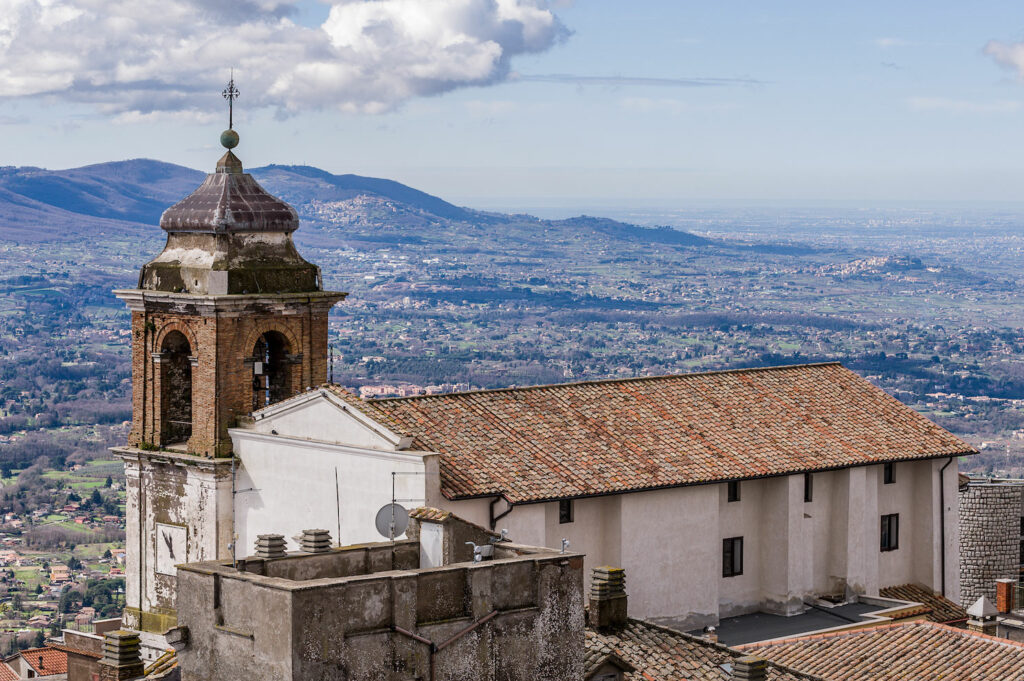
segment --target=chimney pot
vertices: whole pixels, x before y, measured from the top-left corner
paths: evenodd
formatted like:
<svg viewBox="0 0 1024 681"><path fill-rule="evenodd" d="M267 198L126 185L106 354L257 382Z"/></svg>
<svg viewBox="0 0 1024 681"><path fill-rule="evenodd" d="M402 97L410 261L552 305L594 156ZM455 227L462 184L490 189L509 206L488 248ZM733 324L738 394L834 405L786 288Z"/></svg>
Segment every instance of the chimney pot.
<svg viewBox="0 0 1024 681"><path fill-rule="evenodd" d="M1008 614L1014 610L1015 606L1015 581L1011 579L998 579L996 582L996 608L999 614Z"/></svg>
<svg viewBox="0 0 1024 681"><path fill-rule="evenodd" d="M730 677L730 681L766 681L767 677L767 662L763 659L753 656L748 655L734 659L732 665L732 672Z"/></svg>
<svg viewBox="0 0 1024 681"><path fill-rule="evenodd" d="M125 630L116 630L105 634L103 645L103 657L100 661L100 677L106 681L123 681L141 676L144 670L144 666L140 654L140 640L137 632Z"/></svg>
<svg viewBox="0 0 1024 681"><path fill-rule="evenodd" d="M627 597L625 589L625 571L621 568L605 566L593 568L592 572L588 620L591 626L598 629L621 628L626 624L628 617Z"/></svg>
<svg viewBox="0 0 1024 681"><path fill-rule="evenodd" d="M256 544L256 555L261 558L269 559L285 557L287 555L284 536L279 534L262 534L258 536Z"/></svg>
<svg viewBox="0 0 1024 681"><path fill-rule="evenodd" d="M321 553L330 551L332 543L329 531L324 529L305 529L301 537L301 551L309 553Z"/></svg>

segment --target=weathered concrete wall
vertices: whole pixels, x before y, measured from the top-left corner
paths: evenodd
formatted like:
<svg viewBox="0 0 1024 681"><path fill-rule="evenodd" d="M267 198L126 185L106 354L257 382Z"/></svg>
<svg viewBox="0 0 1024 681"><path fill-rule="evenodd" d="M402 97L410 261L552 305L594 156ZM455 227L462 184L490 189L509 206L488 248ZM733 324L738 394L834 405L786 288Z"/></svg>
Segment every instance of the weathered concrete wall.
<svg viewBox="0 0 1024 681"><path fill-rule="evenodd" d="M1019 567L1020 520L1024 485L1014 484L972 484L959 492L960 540L960 585L962 605L967 608L983 595L995 602L995 580L1003 578L1016 579Z"/></svg>
<svg viewBox="0 0 1024 681"><path fill-rule="evenodd" d="M179 623L189 629L189 642L185 650L178 652L183 679L218 681L226 679L291 679L291 656L292 652L291 623L293 614L291 594L287 591L271 589L254 590L244 581L225 579L220 574L181 570L179 574L180 593L178 600Z"/></svg>
<svg viewBox="0 0 1024 681"><path fill-rule="evenodd" d="M248 557L239 561L239 570L268 577L300 581L346 578L393 570L410 570L419 568L419 542L405 540L386 544L377 544L358 547L347 547L341 551L332 551L317 555L297 554L282 558L265 560L260 558Z"/></svg>
<svg viewBox="0 0 1024 681"><path fill-rule="evenodd" d="M582 677L583 628L582 555L547 552L515 558L452 565L426 570L398 570L341 579L293 581L236 571L214 563L189 566L180 570L179 622L189 628L191 644L178 654L183 681L248 681L254 678L299 679L306 681L404 681L430 678L431 646L398 631L396 627L439 645L460 634L464 635L432 654L436 681L580 681ZM343 550L326 554L342 560Z"/></svg>
<svg viewBox="0 0 1024 681"><path fill-rule="evenodd" d="M143 631L161 633L174 625L176 595L178 591L175 564L222 558L231 555L228 546L231 540L231 491L230 468L227 462L206 460L179 454L130 450L118 450L126 466L127 501L126 506L126 625Z"/></svg>

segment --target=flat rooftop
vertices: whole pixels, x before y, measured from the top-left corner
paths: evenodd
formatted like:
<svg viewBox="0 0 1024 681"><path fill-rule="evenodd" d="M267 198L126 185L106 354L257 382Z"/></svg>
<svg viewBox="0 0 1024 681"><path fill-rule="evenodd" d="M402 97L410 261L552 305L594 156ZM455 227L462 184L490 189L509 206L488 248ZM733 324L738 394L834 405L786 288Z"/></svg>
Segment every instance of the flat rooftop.
<svg viewBox="0 0 1024 681"><path fill-rule="evenodd" d="M719 641L725 645L734 646L780 638L786 638L858 623L868 623L893 606L865 603L849 603L831 608L819 608L811 607L802 614L790 616L782 616L763 613L754 613L721 619L716 631ZM703 636L703 629L697 629L687 632L697 636ZM673 627L672 620L666 620L658 623ZM865 617L872 614L876 617Z"/></svg>

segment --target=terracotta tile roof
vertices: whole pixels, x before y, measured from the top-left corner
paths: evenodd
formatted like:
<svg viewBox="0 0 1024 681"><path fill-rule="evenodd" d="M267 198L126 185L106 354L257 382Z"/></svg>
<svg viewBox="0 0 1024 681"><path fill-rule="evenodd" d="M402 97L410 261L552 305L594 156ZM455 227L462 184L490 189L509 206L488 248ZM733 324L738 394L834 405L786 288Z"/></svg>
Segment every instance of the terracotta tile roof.
<svg viewBox="0 0 1024 681"><path fill-rule="evenodd" d="M363 401L335 386L333 392L398 433L414 437L413 447L440 453L442 492L450 499L502 494L512 503L600 494L836 468L867 463L976 453L973 448L837 363L678 375Z"/></svg>
<svg viewBox="0 0 1024 681"><path fill-rule="evenodd" d="M22 650L19 655L41 676L49 676L67 673L67 652L50 646ZM42 663L39 662L42 657Z"/></svg>
<svg viewBox="0 0 1024 681"><path fill-rule="evenodd" d="M882 626L856 631L817 635L780 641L739 646L744 651L796 669L818 675L829 681L858 681L868 679L872 681L1007 681L1011 679L1024 679L1024 644L979 634L933 622L913 622Z"/></svg>
<svg viewBox="0 0 1024 681"><path fill-rule="evenodd" d="M960 622L968 619L966 611L960 606L930 589L916 584L907 584L897 586L887 587L880 590L880 596L890 598L921 603L925 606L928 620L933 622L942 623Z"/></svg>
<svg viewBox="0 0 1024 681"><path fill-rule="evenodd" d="M453 516L451 512L429 507L419 507L409 511L409 517L413 519L422 520L430 520L442 522Z"/></svg>
<svg viewBox="0 0 1024 681"><path fill-rule="evenodd" d="M642 620L629 619L624 628L610 632L599 632L588 628L585 633L585 675L593 672L606 656L615 655L636 669L623 676L628 681L726 681L730 674L721 666L747 653ZM768 674L769 681L816 681L818 677L797 672L776 664L770 664Z"/></svg>
<svg viewBox="0 0 1024 681"><path fill-rule="evenodd" d="M19 674L13 670L10 666L5 663L0 662L0 681L18 681L20 678Z"/></svg>
<svg viewBox="0 0 1024 681"><path fill-rule="evenodd" d="M64 645L51 643L47 645L52 649L78 655L89 657L95 659L102 659L103 655L92 651L72 647Z"/></svg>

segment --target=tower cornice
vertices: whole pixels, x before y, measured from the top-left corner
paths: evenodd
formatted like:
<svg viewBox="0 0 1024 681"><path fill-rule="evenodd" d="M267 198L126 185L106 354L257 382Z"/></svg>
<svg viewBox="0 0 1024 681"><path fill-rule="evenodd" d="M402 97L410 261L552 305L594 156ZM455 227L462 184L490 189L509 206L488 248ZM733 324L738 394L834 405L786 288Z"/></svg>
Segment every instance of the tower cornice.
<svg viewBox="0 0 1024 681"><path fill-rule="evenodd" d="M198 294L166 292L143 289L118 289L113 291L114 295L125 302L130 311L144 311L154 308L188 308L202 315L227 314L239 314L251 312L254 307L265 308L269 306L308 305L324 306L328 308L347 297L348 292L318 291L295 293L253 294Z"/></svg>

